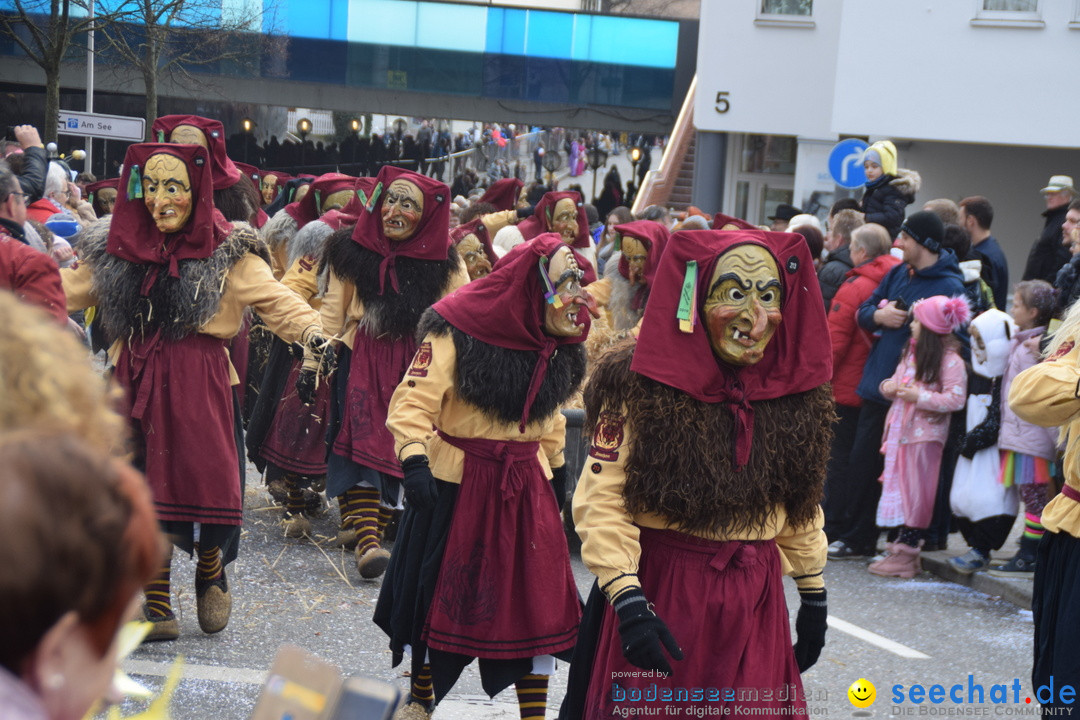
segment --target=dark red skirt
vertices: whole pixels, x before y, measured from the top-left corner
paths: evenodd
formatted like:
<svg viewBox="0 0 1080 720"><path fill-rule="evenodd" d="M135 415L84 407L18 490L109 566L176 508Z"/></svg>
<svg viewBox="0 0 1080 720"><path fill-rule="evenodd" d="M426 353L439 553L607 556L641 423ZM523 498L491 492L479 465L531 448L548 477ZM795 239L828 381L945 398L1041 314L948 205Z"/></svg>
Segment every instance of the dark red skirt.
<svg viewBox="0 0 1080 720"><path fill-rule="evenodd" d="M372 337L358 328L352 351L341 427L333 443L333 452L357 463L399 478L404 476L394 450L394 440L386 426L389 404L394 391L412 362L417 343L411 338L392 340Z"/></svg>
<svg viewBox="0 0 1080 720"><path fill-rule="evenodd" d="M580 605L570 565L568 550L554 493L537 457L539 443L442 437L465 452L463 478L423 638L431 648L479 658L514 659L560 653L574 646L580 619Z"/></svg>
<svg viewBox="0 0 1080 720"><path fill-rule="evenodd" d="M778 550L774 542L709 541L681 533L640 528L641 557L638 575L644 592L682 649L685 660L672 662L672 677L652 676L627 662L622 655L617 616L606 602L583 717L587 720L612 717L616 711L643 714L645 709L666 705L682 708L714 708L738 714L745 708L773 709L788 714L806 711L801 679L793 653Z"/></svg>
<svg viewBox="0 0 1080 720"><path fill-rule="evenodd" d="M320 378L315 403L309 406L303 404L298 397L295 387L302 363L298 360L294 360L270 427L260 450L260 456L285 471L310 476L317 476L326 474L326 451L325 424L329 411L330 383L328 378Z"/></svg>
<svg viewBox="0 0 1080 720"><path fill-rule="evenodd" d="M135 433L159 519L230 525L242 525L242 494L234 422L234 403L226 341L205 334L196 334L177 341L164 341L157 335L125 344L118 359L115 378L128 393Z"/></svg>

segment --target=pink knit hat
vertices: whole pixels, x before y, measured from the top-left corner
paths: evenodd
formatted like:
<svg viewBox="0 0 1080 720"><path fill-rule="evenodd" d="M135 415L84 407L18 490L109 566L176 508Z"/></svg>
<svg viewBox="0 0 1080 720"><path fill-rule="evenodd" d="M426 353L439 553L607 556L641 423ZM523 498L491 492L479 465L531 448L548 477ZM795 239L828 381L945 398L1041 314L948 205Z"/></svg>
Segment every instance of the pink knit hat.
<svg viewBox="0 0 1080 720"><path fill-rule="evenodd" d="M917 301L912 308L913 315L922 326L933 332L943 335L948 334L960 328L968 322L971 314L967 300L963 296L951 297L937 295Z"/></svg>

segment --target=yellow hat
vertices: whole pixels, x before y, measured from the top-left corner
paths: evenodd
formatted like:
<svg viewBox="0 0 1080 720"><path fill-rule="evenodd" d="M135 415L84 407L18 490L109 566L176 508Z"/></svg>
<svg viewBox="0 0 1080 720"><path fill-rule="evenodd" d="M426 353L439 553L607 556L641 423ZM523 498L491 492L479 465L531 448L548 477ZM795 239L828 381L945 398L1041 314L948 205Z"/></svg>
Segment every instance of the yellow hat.
<svg viewBox="0 0 1080 720"><path fill-rule="evenodd" d="M897 157L897 152L893 142L886 140L873 143L864 153L863 158L864 162L869 159L880 165L884 174L894 176L898 176Z"/></svg>

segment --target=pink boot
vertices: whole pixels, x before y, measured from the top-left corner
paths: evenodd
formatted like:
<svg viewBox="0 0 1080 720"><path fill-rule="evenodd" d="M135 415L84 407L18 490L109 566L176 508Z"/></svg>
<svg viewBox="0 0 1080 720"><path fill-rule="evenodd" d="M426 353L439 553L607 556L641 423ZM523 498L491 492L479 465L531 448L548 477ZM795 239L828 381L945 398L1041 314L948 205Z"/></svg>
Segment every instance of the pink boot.
<svg viewBox="0 0 1080 720"><path fill-rule="evenodd" d="M886 577L912 578L921 572L920 553L920 548L914 547L898 542L891 547L889 555L882 560L868 566L868 571L873 574Z"/></svg>

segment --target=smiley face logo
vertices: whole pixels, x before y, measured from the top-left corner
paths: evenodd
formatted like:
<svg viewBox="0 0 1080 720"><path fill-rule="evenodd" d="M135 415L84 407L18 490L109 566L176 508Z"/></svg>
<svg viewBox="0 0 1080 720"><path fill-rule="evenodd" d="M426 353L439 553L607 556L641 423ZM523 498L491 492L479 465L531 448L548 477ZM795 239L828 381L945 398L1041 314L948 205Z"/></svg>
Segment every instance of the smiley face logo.
<svg viewBox="0 0 1080 720"><path fill-rule="evenodd" d="M851 685L848 690L848 697L853 706L857 708L866 708L873 704L876 698L876 689L874 685L864 678L860 678Z"/></svg>

